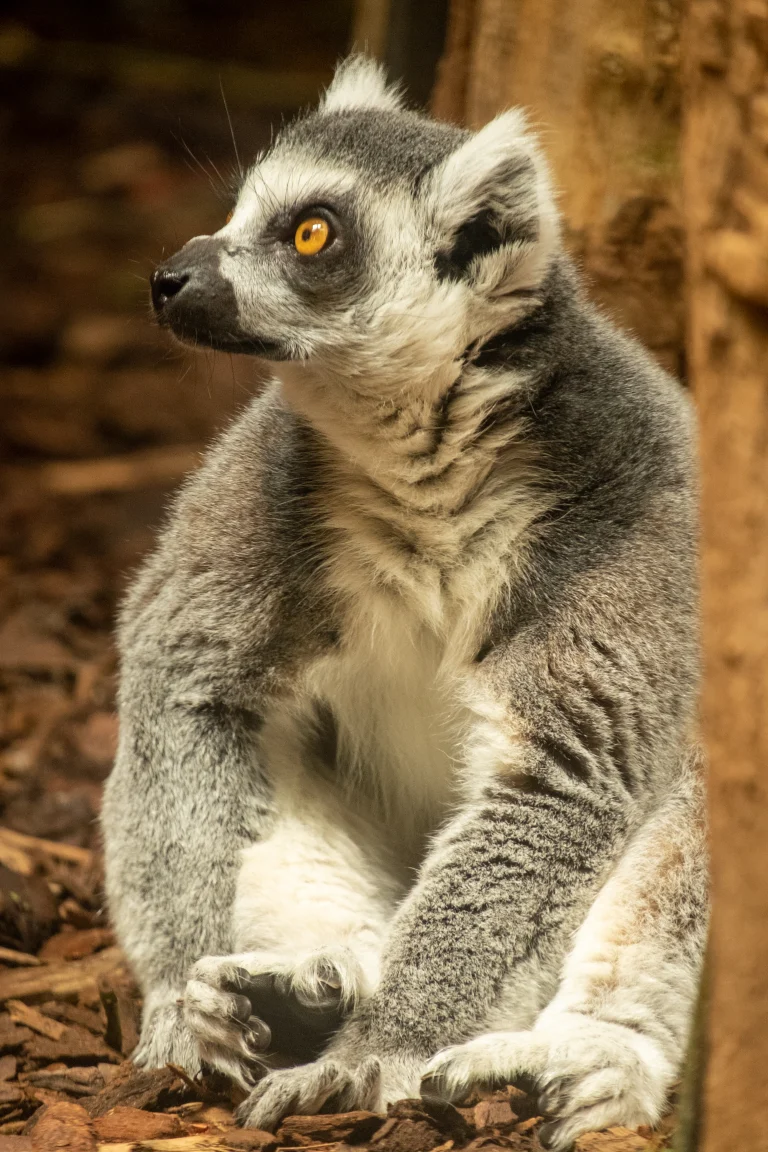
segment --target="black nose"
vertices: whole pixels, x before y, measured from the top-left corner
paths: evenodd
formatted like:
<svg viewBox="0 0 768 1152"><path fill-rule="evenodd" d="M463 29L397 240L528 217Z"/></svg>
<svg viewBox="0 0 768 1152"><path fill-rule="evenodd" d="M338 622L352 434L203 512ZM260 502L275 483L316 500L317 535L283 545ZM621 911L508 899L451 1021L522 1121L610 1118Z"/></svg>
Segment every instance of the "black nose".
<svg viewBox="0 0 768 1152"><path fill-rule="evenodd" d="M189 280L189 275L185 273L173 272L159 268L152 273L150 279L152 303L155 311L160 312L169 300L177 295Z"/></svg>

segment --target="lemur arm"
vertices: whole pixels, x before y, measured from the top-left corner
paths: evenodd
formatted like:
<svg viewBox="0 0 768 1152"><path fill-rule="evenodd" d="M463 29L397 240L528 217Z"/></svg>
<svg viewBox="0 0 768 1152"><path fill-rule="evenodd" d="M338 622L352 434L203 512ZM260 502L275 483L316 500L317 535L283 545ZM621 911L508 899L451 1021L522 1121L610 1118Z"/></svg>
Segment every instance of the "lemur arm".
<svg viewBox="0 0 768 1152"><path fill-rule="evenodd" d="M199 1065L196 1045L183 1027L177 1003L185 987L189 967L202 955L231 951L232 910L240 850L255 839L269 814L269 792L259 770L255 744L258 727L253 716L215 699L188 705L174 698L174 683L149 675L139 687L140 673L127 673L122 694L131 701L121 709L121 740L117 761L106 792L103 819L107 833L107 886L110 906L120 941L143 988L145 1003L141 1042L134 1059L153 1067L175 1062L193 1073Z"/></svg>
<svg viewBox="0 0 768 1152"><path fill-rule="evenodd" d="M272 392L263 394L219 443L179 498L172 523L130 594L121 621L120 745L115 767L106 787L103 810L108 900L120 942L141 983L146 1002L138 1060L152 1066L172 1061L192 1070L199 1064L198 1048L182 1024L178 1005L191 965L203 956L231 952L235 885L241 849L259 838L270 815L270 787L258 755L259 728L265 704L299 648L322 643L321 629L313 628L312 597L305 586L313 555L300 504L285 521L275 509L270 484L287 486L276 494L287 504L296 467L289 418ZM267 442L275 471L264 469ZM292 609L297 601L305 607L302 615Z"/></svg>

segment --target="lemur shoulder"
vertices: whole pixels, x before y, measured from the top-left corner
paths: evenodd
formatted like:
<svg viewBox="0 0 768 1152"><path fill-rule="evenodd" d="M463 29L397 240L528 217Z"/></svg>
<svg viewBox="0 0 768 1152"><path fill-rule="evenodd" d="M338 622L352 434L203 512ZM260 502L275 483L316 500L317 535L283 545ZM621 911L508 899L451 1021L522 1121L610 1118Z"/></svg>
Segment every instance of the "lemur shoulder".
<svg viewBox="0 0 768 1152"><path fill-rule="evenodd" d="M271 360L275 379L220 439L180 494L156 552L135 583L121 616L120 747L103 808L109 902L120 939L146 998L138 1062L221 1069L248 1090L242 1121L271 1128L288 1112L380 1107L419 1092L457 1100L474 1084L525 1079L551 1119L543 1137L560 1150L586 1129L655 1122L681 1066L708 919L700 776L694 733L698 670L695 489L691 408L680 387L588 303L564 249L545 162L521 112L508 112L474 133L408 111L375 64L356 57L342 65L318 109L288 125L244 177L231 220L214 235L194 238L152 275L157 319L180 339ZM271 1068L273 1050L300 1062L292 1068Z"/></svg>

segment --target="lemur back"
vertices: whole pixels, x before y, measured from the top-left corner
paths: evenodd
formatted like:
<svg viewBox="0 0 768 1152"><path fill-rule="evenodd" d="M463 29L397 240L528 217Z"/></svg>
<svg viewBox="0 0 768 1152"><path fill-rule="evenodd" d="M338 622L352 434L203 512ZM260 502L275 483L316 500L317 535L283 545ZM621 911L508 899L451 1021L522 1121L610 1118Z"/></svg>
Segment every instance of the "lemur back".
<svg viewBox="0 0 768 1152"><path fill-rule="evenodd" d="M655 1121L683 1054L707 917L698 758L692 740L698 672L692 418L683 390L588 303L561 241L545 163L519 112L508 113L474 134L408 111L374 64L355 58L341 67L320 108L287 127L245 177L231 220L212 237L196 237L152 276L157 318L181 339L270 359L276 377L219 441L181 494L157 551L137 581L122 613L121 746L104 802L109 898L119 935L146 992L139 1063L217 1066L249 1090L244 1121L270 1127L289 1111L374 1106L423 1091L456 1099L473 1083L524 1077L552 1115L551 1146L562 1148L587 1127ZM258 1077L273 1048L309 1063Z"/></svg>

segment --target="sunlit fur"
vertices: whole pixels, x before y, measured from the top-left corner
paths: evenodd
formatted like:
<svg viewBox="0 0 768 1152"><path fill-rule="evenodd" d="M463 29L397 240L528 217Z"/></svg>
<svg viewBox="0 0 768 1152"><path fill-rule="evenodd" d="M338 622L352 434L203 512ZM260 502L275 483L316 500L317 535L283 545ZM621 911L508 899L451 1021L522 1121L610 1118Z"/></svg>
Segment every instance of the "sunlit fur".
<svg viewBox="0 0 768 1152"><path fill-rule="evenodd" d="M681 1065L707 921L706 865L694 727L698 668L692 420L680 387L587 303L564 249L546 165L520 111L506 113L475 134L408 111L377 65L356 57L342 65L318 109L286 127L245 176L231 220L213 237L197 237L166 264L186 285L159 316L176 334L225 348L273 349L274 380L221 438L181 493L159 545L130 592L121 620L120 751L103 803L109 901L119 938L145 990L139 1064L215 1065L251 1092L240 1113L246 1123L273 1128L287 1112L374 1107L423 1091L458 1100L473 1084L522 1079L537 1090L557 1150L594 1125L654 1123ZM271 1072L258 1027L243 1018L242 977L271 974L311 1013L335 1005L346 1020L318 1062ZM337 241L304 263L291 242L297 213L329 212Z"/></svg>

